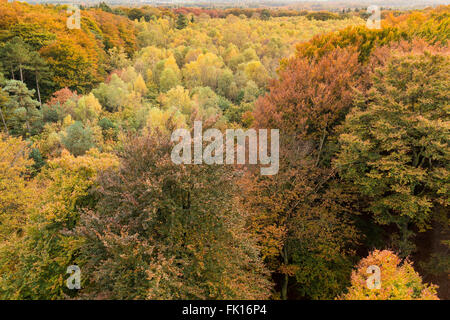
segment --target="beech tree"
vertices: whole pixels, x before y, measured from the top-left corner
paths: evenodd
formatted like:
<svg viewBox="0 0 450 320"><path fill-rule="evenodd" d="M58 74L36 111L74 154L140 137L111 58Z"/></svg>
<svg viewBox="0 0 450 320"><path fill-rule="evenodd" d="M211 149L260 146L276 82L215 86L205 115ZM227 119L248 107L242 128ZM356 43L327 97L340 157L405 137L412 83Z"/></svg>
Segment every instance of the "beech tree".
<svg viewBox="0 0 450 320"><path fill-rule="evenodd" d="M63 7L0 1L0 298L5 299L331 299L348 294L348 298L422 299L436 297L434 286L425 285L407 262L402 265L393 253L375 252L364 260L383 266L388 285L385 291L368 292L361 286L368 275L362 266L350 276L361 255L378 248L391 248L401 257L409 255L425 279L438 283L440 298L447 298L449 262L448 173L448 32L450 5L409 11L383 11L382 30L370 30L364 26L367 15L362 12L337 13L243 8L220 9L93 6L82 8L81 29L67 29ZM172 162L170 134L177 128L189 128L195 120L220 130L246 128L280 130L279 170L276 176L261 176L259 166L176 165ZM74 263L82 269L82 291L66 289L67 267Z"/></svg>
<svg viewBox="0 0 450 320"><path fill-rule="evenodd" d="M339 138L341 149L335 162L342 176L357 187L368 203L367 211L371 213L376 222L383 225L395 225L400 233L400 239L395 242L403 258L415 250L411 238L414 234L411 229L415 225L419 231L425 231L429 226L430 220L436 209L448 207L449 147L449 119L448 98L446 94L450 90L447 75L450 70L448 57L442 54L424 51L426 52L403 52L394 53L385 66L375 70L373 74L373 88L365 99L359 101L359 106L348 115Z"/></svg>
<svg viewBox="0 0 450 320"><path fill-rule="evenodd" d="M239 210L234 202L233 172L224 166L193 165L175 165L170 158L172 146L167 137L154 131L148 135L130 140L119 155L121 163L119 172L106 172L100 177L98 193L99 201L95 209L83 211L81 218L81 223L75 234L85 239L82 254L87 259L82 268L87 278L84 291L87 297L113 299L159 299L163 298L202 299L262 299L269 295L270 285L256 245L249 236L245 224L246 213Z"/></svg>
<svg viewBox="0 0 450 320"><path fill-rule="evenodd" d="M33 161L27 158L30 151L27 142L23 141L21 137L12 137L8 136L4 133L0 133L0 220L0 235L2 243L8 241L8 237L20 231L23 223L26 219L26 215L27 209L30 204L32 196L32 186L26 179L28 168Z"/></svg>
<svg viewBox="0 0 450 320"><path fill-rule="evenodd" d="M439 300L436 293L437 285L423 283L421 276L415 271L410 261L406 260L402 262L400 258L394 253L388 250L379 251L375 250L365 258L360 261L356 267L357 269L352 272L351 280L352 286L347 290L349 291L338 298L342 300ZM379 288L374 287L370 288L367 283L367 280L372 281L377 281L376 279L372 280L367 278L375 274L369 272L371 266L376 266L379 270L380 281Z"/></svg>
<svg viewBox="0 0 450 320"><path fill-rule="evenodd" d="M257 101L254 113L255 126L262 128L279 128L281 132L280 151L280 170L276 177L255 177L247 183L249 192L242 202L260 214L253 219L253 229L260 241L266 261L273 272L281 276L281 298L298 295L314 299L335 297L346 285L351 266L352 247L358 239L356 230L352 223L351 210L354 194L351 188L339 185L335 171L330 165L330 157L335 149L334 136L336 127L353 105L353 88L356 84L361 72L355 49L339 49L325 56L316 62L312 62L305 58L292 59L280 72L280 78L269 87L269 94Z"/></svg>
<svg viewBox="0 0 450 320"><path fill-rule="evenodd" d="M80 256L79 252L83 239L75 238L67 234L78 224L80 208L96 202L91 193L96 184L96 178L100 172L110 168L117 168L118 164L116 157L109 154L100 153L94 150L83 156L75 157L65 150L59 158L48 161L46 166L36 178L38 182L35 187L29 186L23 190L13 188L9 190L21 195L20 200L30 202L22 206L27 209L22 212L23 218L19 219L14 216L10 215L9 220L15 219L15 229L20 225L22 233L16 235L12 232L4 239L0 248L0 266L2 273L0 280L0 296L4 299L62 299L77 293L67 289L65 280L67 267L74 264L80 264L84 257ZM22 165L33 160L18 158L17 165ZM10 180L10 187L17 184ZM12 223L6 224L1 225L14 226Z"/></svg>

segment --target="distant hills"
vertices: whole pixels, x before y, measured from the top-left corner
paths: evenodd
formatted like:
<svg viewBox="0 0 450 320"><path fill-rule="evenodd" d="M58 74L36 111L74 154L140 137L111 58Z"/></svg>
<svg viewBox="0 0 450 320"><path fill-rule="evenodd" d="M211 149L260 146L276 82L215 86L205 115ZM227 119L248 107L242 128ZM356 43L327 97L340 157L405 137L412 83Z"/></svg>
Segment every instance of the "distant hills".
<svg viewBox="0 0 450 320"><path fill-rule="evenodd" d="M345 8L358 8L367 7L371 5L377 5L386 8L418 8L448 4L448 0L370 0L348 1L341 1L317 0L311 1L305 0L301 1L293 0L207 0L114 0L28 0L27 3L78 3L88 5L94 5L103 2L112 5L123 5L138 6L143 5L166 6L185 6L216 7L287 7L285 6L301 9L321 10ZM11 3L13 0L9 0Z"/></svg>

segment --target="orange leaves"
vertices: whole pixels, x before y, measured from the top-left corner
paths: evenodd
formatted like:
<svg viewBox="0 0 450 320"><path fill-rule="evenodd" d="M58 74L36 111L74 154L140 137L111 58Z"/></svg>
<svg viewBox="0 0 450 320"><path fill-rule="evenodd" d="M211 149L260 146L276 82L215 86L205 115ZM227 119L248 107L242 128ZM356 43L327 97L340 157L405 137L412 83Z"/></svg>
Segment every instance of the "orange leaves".
<svg viewBox="0 0 450 320"><path fill-rule="evenodd" d="M353 93L353 86L357 85L360 68L357 61L355 49L337 49L316 62L311 62L304 58L296 58L288 62L280 73L280 79L270 86L270 93L256 103L255 120L257 126L279 128L288 134L294 133L299 136L307 137L310 133L314 136L322 135L323 130L327 130L339 120L352 105Z"/></svg>
<svg viewBox="0 0 450 320"><path fill-rule="evenodd" d="M135 51L137 49L134 24L126 18L98 9L93 9L86 12L86 16L92 19L94 24L102 31L102 39L105 51L110 48L115 47L123 47L126 53L131 56Z"/></svg>
<svg viewBox="0 0 450 320"><path fill-rule="evenodd" d="M20 22L26 25L38 26L43 30L43 34L55 35L55 39L46 43L40 51L41 55L45 58L54 74L54 79L58 89L66 86L81 91L92 88L93 84L100 81L105 75L101 65L106 61L106 51L113 47L124 47L126 52L130 54L137 48L133 23L126 18L96 9L81 10L81 29L68 29L66 25L67 14L63 7L57 7L37 5L30 6L26 3L0 3L0 31L7 31Z"/></svg>
<svg viewBox="0 0 450 320"><path fill-rule="evenodd" d="M52 107L57 105L58 103L61 107L65 102L71 98L76 98L77 94L66 87L63 88L53 93L51 98L47 101L47 105L52 106Z"/></svg>
<svg viewBox="0 0 450 320"><path fill-rule="evenodd" d="M407 260L402 262L400 258L391 251L387 250L380 251L376 250L369 254L369 256L361 260L357 266L357 270L352 272L351 282L352 284L347 293L341 296L340 299L345 300L438 300L436 292L437 287L435 285L424 284L419 274L413 268L412 264ZM370 290L367 279L373 275L368 271L370 266L375 266L379 268L380 272L381 287L378 289L374 288Z"/></svg>
<svg viewBox="0 0 450 320"><path fill-rule="evenodd" d="M294 265L286 265L282 264L279 268L278 271L282 274L290 276L293 276L298 272L299 268L298 266Z"/></svg>

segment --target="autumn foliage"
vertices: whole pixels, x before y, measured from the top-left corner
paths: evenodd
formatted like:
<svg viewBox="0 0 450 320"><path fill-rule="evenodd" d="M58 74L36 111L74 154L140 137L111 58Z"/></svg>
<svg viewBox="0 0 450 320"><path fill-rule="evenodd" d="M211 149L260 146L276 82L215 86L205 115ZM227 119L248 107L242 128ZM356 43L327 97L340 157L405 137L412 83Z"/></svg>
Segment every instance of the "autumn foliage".
<svg viewBox="0 0 450 320"><path fill-rule="evenodd" d="M230 8L224 9L109 6L105 3L80 8L80 29L67 29L67 6L0 2L0 299L379 299L448 299L449 241L449 61L448 40L449 6L408 11L384 10L381 30L367 29L362 11L331 12L288 9ZM261 176L259 165L176 165L171 158L171 133L180 127L193 131L194 121L202 121L204 129L278 129L280 134L279 171L275 176ZM81 290L70 290L66 285L68 266L76 265L82 269ZM367 285L371 265L381 270L381 288L370 289Z"/></svg>
<svg viewBox="0 0 450 320"><path fill-rule="evenodd" d="M340 299L347 300L437 300L436 286L423 283L421 277L414 269L410 261L403 261L391 251L387 250L380 251L376 250L369 254L369 256L361 260L356 267L357 269L352 272L351 283L352 284L347 293L340 297ZM380 289L369 289L367 283L367 279L370 274L366 270L373 265L380 267Z"/></svg>

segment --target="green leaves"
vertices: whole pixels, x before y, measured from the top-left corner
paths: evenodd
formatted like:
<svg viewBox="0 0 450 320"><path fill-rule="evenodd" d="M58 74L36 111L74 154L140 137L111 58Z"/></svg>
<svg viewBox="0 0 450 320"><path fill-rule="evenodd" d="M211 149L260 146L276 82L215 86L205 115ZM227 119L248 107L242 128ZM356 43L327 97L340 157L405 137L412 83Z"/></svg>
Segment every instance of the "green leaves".
<svg viewBox="0 0 450 320"><path fill-rule="evenodd" d="M42 126L42 114L38 108L39 102L33 99L34 90L29 90L23 82L15 80L7 80L3 91L9 94L9 98L6 103L6 117L8 120L12 133L24 136L38 134Z"/></svg>
<svg viewBox="0 0 450 320"><path fill-rule="evenodd" d="M360 188L360 192L369 199L368 210L372 212L376 221L382 224L395 223L399 226L410 221L423 231L428 227L433 208L446 203L447 196L443 195L442 185L448 180L449 128L448 100L443 99L442 91L449 92L450 88L446 74L450 71L448 58L438 52L400 52L393 55L382 69L376 70L373 76L374 91L369 93L369 104L361 108L355 108L347 117L339 138L342 148L335 162L343 177ZM441 173L439 178L435 172ZM409 254L408 249L404 254Z"/></svg>
<svg viewBox="0 0 450 320"><path fill-rule="evenodd" d="M67 149L73 154L77 156L82 155L88 150L94 146L94 143L91 130L80 121L77 121L67 128L65 134L62 138L62 142Z"/></svg>
<svg viewBox="0 0 450 320"><path fill-rule="evenodd" d="M223 166L198 165L194 166L176 165L170 159L171 145L166 135L155 131L148 135L130 140L120 155L121 164L119 172L108 171L100 176L98 194L99 201L95 209L84 211L75 234L86 240L81 253L87 260L83 269L88 280L84 292L88 297L95 298L103 297L113 299L158 299L162 298L203 299L245 299L264 298L268 296L270 286L256 246L245 227L246 215L236 207L234 200L235 189L231 170Z"/></svg>

